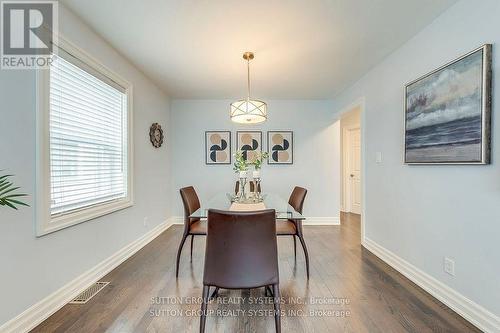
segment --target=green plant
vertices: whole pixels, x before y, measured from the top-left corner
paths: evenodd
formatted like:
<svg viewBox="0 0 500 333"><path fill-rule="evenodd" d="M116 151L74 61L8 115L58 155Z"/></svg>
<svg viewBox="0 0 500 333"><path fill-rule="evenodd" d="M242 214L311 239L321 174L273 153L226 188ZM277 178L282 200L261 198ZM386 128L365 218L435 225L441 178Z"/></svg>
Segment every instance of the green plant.
<svg viewBox="0 0 500 333"><path fill-rule="evenodd" d="M260 170L264 161L264 160L268 159L269 155L269 153L267 152L258 152L253 162L253 163L255 170Z"/></svg>
<svg viewBox="0 0 500 333"><path fill-rule="evenodd" d="M244 157L242 151L238 150L233 155L235 159L233 170L237 173L240 172L247 171L249 167L247 160L246 161Z"/></svg>
<svg viewBox="0 0 500 333"><path fill-rule="evenodd" d="M21 197L28 196L25 194L16 193L14 192L20 188L15 186L9 179L13 175L4 175L0 177L0 206L7 206L13 209L18 210L17 206L30 206L24 202L17 200Z"/></svg>

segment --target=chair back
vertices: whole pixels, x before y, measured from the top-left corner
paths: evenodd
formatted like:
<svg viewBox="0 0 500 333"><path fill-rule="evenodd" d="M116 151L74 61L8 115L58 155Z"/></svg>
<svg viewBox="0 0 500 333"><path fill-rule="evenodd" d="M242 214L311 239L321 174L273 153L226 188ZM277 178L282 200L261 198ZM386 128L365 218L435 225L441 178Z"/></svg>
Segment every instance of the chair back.
<svg viewBox="0 0 500 333"><path fill-rule="evenodd" d="M215 286L227 289L242 289L262 287L279 283L275 210L266 210L250 212L237 212L214 210L210 209L208 213L208 224L203 281L204 285Z"/></svg>
<svg viewBox="0 0 500 333"><path fill-rule="evenodd" d="M250 183L250 192L255 192L255 185L253 184L255 184L252 180ZM260 182L257 186L257 189L259 193L262 193L261 189L261 185Z"/></svg>
<svg viewBox="0 0 500 333"><path fill-rule="evenodd" d="M235 195L238 194L240 186L240 185L239 181L236 181L235 186ZM249 182L250 188L250 192L254 192L254 187L255 189L254 182L252 181ZM258 192L261 193L261 186L262 185L258 184Z"/></svg>
<svg viewBox="0 0 500 333"><path fill-rule="evenodd" d="M288 202L298 213L302 214L303 208L304 203L307 192L307 189L300 187L296 186L293 190L291 194Z"/></svg>
<svg viewBox="0 0 500 333"><path fill-rule="evenodd" d="M180 194L183 202L184 210L185 225L189 226L190 223L199 220L198 218L194 219L190 219L189 216L201 207L199 199L195 190L193 186L188 186L190 187L185 187L180 189Z"/></svg>

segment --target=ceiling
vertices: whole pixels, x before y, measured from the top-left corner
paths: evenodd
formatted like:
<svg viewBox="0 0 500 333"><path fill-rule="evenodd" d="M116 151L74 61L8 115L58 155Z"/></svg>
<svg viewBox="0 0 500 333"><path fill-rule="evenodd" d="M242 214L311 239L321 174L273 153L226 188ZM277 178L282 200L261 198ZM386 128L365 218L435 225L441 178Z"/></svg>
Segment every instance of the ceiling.
<svg viewBox="0 0 500 333"><path fill-rule="evenodd" d="M251 1L229 0L62 0L65 4L169 94L172 98L201 99L243 98L246 94L246 66L241 54L247 50L255 52L255 59L251 62L252 96L256 98L299 99L315 99L330 98L352 84L371 68L428 24L456 0L255 0Z"/></svg>

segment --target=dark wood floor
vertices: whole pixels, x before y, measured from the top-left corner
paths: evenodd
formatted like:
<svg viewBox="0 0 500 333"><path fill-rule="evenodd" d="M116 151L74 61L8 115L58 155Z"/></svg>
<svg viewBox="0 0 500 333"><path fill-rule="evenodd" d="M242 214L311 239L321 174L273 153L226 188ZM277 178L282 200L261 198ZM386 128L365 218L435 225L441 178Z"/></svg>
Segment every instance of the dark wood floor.
<svg viewBox="0 0 500 333"><path fill-rule="evenodd" d="M293 255L292 238L279 237L279 256L281 291L284 300L282 326L283 332L480 332L478 330L360 246L360 223L358 215L344 214L342 218L342 226L306 226L304 231L311 258L311 278L307 282L303 254L299 251L296 262ZM102 279L111 283L85 305L67 305L36 328L34 332L197 332L199 323L198 310L202 284L202 271L205 241L203 237L196 237L193 263L189 262L189 243L185 247L181 262L179 280L175 278L175 255L183 227L175 225ZM209 310L220 311L207 319L207 332L274 332L273 313L257 311L262 310L272 311L272 302L263 296L263 289L247 291L221 291L221 298L209 305Z"/></svg>

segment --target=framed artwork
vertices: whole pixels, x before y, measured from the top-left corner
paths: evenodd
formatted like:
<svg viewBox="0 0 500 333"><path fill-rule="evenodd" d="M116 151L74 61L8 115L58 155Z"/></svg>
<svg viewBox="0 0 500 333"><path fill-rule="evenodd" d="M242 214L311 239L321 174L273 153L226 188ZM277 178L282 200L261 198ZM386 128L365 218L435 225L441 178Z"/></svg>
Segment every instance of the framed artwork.
<svg viewBox="0 0 500 333"><path fill-rule="evenodd" d="M405 86L405 128L404 137L405 145L404 160L405 164L490 164L490 129L491 107L491 45L487 44L453 61L410 83Z"/></svg>
<svg viewBox="0 0 500 333"><path fill-rule="evenodd" d="M268 164L293 164L293 131L267 131L267 144L269 156L268 160Z"/></svg>
<svg viewBox="0 0 500 333"><path fill-rule="evenodd" d="M245 160L251 161L255 158L255 154L262 151L262 132L258 131L237 131L237 150L241 150L243 154Z"/></svg>
<svg viewBox="0 0 500 333"><path fill-rule="evenodd" d="M206 164L231 164L231 131L205 131L205 144L206 160Z"/></svg>

